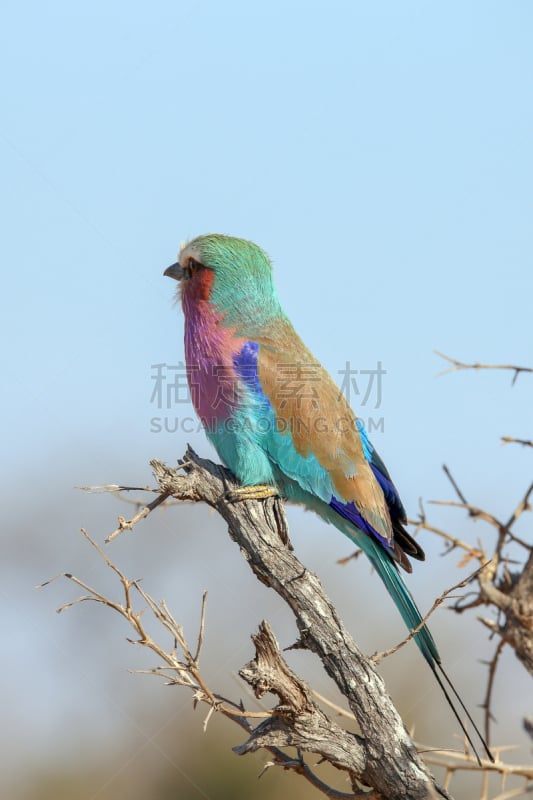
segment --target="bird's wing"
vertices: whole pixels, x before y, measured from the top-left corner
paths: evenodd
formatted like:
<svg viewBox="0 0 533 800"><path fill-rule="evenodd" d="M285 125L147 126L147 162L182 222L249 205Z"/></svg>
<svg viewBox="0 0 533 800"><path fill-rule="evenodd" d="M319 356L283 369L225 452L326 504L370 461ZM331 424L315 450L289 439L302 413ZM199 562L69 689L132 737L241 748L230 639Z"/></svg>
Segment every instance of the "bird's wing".
<svg viewBox="0 0 533 800"><path fill-rule="evenodd" d="M407 522L406 512L398 492L383 461L373 446L361 421L357 419L357 426L361 439L365 456L375 477L383 491L392 524L394 539L393 546L395 557L407 571L411 573L411 566L406 555L419 560L425 560L425 553L416 540L405 530L404 526Z"/></svg>
<svg viewBox="0 0 533 800"><path fill-rule="evenodd" d="M357 420L357 426L361 440L365 457L369 464L371 469L383 492L392 518L397 519L401 523L406 523L407 519L406 512L397 490L384 463L369 439L365 428L361 421Z"/></svg>
<svg viewBox="0 0 533 800"><path fill-rule="evenodd" d="M371 446L366 437L362 437L354 414L337 385L301 341L288 321L281 321L274 332L265 332L253 346L245 346L242 352L248 364L248 389L263 398L272 423L262 441L272 459L283 473L330 505L339 514L376 539L397 559L389 502L402 504L377 453L374 462L366 456L365 449L372 456ZM254 358L257 366L252 368Z"/></svg>

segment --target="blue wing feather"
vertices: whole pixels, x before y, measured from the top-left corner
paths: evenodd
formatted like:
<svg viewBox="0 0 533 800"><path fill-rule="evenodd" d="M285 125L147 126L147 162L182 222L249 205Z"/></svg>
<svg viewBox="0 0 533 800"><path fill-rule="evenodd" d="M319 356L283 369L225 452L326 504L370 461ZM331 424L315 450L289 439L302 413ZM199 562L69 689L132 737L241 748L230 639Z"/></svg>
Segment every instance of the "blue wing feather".
<svg viewBox="0 0 533 800"><path fill-rule="evenodd" d="M360 530L376 539L381 546L394 558L394 553L387 538L380 534L361 514L353 502L345 502L339 501L334 495L329 504L331 508L354 525Z"/></svg>
<svg viewBox="0 0 533 800"><path fill-rule="evenodd" d="M394 549L394 542L386 539L360 514L354 503L341 501L335 495L329 474L312 454L306 457L297 452L288 431L278 431L274 410L260 383L257 366L259 345L249 340L233 358L236 374L242 383L241 405L236 409L234 422L249 432L246 437L240 429L239 444L240 452L226 461L239 478L239 458L243 459L246 466L243 472L249 478L254 475L256 482L276 482L287 497L317 511L325 520L333 524L359 546L367 554L387 588L408 627L412 630L420 625L422 617L398 571L396 561L398 554ZM362 424L357 421L364 454L385 497L393 523L405 519L405 512L397 491L384 464L371 443ZM430 664L440 659L429 630L424 626L415 636L416 643ZM224 455L226 444L226 433L221 429L212 439L220 453ZM271 472L267 473L261 459L265 459ZM409 564L406 558L403 565Z"/></svg>
<svg viewBox="0 0 533 800"><path fill-rule="evenodd" d="M233 361L236 372L250 395L248 400L260 405L262 434L261 445L275 462L281 473L297 483L305 491L310 492L328 504L335 511L355 526L359 530L372 537L394 558L394 551L389 540L381 534L364 518L353 502L346 503L335 496L330 476L327 471L312 454L306 457L297 452L287 431L281 431L277 429L275 413L268 399L262 390L258 374L257 365L259 346L256 342L248 341L234 357ZM404 512L398 494L382 461L370 442L364 428L358 419L357 425L362 442L364 454L384 494L390 509L397 517L399 511ZM246 411L248 420L254 416L250 414L251 404L244 399L243 407Z"/></svg>
<svg viewBox="0 0 533 800"><path fill-rule="evenodd" d="M398 492L392 481L389 473L384 463L370 441L363 423L358 419L356 424L362 441L364 454L385 496L391 517L405 523L407 519L405 509L401 500Z"/></svg>

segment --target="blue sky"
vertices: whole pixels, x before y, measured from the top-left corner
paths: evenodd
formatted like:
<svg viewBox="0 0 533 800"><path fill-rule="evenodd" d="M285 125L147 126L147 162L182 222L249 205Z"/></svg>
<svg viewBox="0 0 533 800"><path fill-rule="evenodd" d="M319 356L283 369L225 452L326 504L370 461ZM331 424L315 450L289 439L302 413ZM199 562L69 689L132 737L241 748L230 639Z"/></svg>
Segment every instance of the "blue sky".
<svg viewBox="0 0 533 800"><path fill-rule="evenodd" d="M373 369L379 361L386 371L379 415L385 426L373 437L413 515L419 498L452 497L440 464L449 463L470 500L505 516L517 502L530 474L530 455L499 444L500 435L530 436L531 393L527 375L511 389L509 376L489 373L434 377L443 366L434 349L465 360L531 364L533 56L531 45L533 10L530 3L330 2L231 2L9 3L0 26L1 97L0 150L4 264L1 321L4 346L1 424L13 520L4 533L16 598L5 623L18 628L17 607L30 615L34 600L25 584L29 558L32 583L69 565L59 563L90 505L69 489L76 484L149 481L148 459L181 457L188 439L201 452L210 452L202 434L154 434L149 421L160 413L150 402L152 363L176 364L183 357L181 313L172 304L174 285L161 275L184 239L211 231L251 238L271 253L281 300L304 340L335 376L348 360L354 369ZM55 503L69 508L68 519L43 522L47 553L9 539L16 528L35 538L35 514ZM429 599L435 574L427 564L414 580ZM333 535L313 522L313 546L318 552ZM53 638L58 621L42 616ZM305 519L294 512L293 527Z"/></svg>

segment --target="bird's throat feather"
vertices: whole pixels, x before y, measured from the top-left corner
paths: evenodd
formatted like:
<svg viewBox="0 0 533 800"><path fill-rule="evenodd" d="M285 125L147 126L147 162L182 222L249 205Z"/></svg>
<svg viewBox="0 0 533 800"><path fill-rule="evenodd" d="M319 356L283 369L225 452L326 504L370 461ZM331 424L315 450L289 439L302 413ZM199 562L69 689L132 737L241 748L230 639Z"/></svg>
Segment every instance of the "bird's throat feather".
<svg viewBox="0 0 533 800"><path fill-rule="evenodd" d="M234 367L234 357L242 348L245 340L235 335L234 329L225 327L223 323L224 315L217 311L208 299L212 274L206 271L202 274L203 281L191 281L191 286L185 285L182 292L182 303L186 321L185 328L185 352L187 368L187 374L193 405L204 425L208 426L232 416L239 399L238 389L240 381Z"/></svg>

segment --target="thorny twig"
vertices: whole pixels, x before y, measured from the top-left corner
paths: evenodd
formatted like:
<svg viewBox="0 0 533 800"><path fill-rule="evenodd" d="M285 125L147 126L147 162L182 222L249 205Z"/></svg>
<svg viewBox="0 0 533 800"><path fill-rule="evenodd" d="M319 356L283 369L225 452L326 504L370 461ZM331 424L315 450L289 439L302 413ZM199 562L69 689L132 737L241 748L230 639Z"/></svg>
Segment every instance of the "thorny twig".
<svg viewBox="0 0 533 800"><path fill-rule="evenodd" d="M516 609L513 594L524 575L518 580L510 572L511 561L502 551L510 541L531 553L528 563L533 573L533 555L531 545L513 531L515 524L525 511L531 511L530 500L533 490L533 481L507 521L503 522L486 510L469 503L448 468L444 466L444 470L460 502L441 501L437 504L464 509L473 520L481 519L498 532L492 556L485 540L475 547L462 539L428 523L421 503L419 519L414 522L417 531L425 529L441 537L447 544L447 553L456 548L465 552L460 567L475 559L481 564L475 573L445 592L437 599L424 619L423 624L438 606L454 591L477 579L479 591L473 601L466 604L457 602L454 608L459 611L485 604L492 604L506 615L506 626L499 625L491 620L480 620L501 637L489 665L489 675L484 703L485 733L488 741L492 716L490 708L498 659L506 643L512 644L521 658L508 621L514 619L523 624L523 605ZM140 638L134 642L149 647L161 657L165 665L149 671L163 677L167 683L190 686L193 690L194 705L202 701L210 706L205 725L214 711L219 711L236 722L250 734L252 729L248 718L258 717L270 724L271 712L246 712L241 703L236 703L213 692L202 682L198 664L204 636L206 599L204 594L196 651L194 657L187 647L182 631L163 602L159 605L141 589L137 581L130 581L106 558L101 550L90 540L111 569L115 571L123 584L126 601L124 605L114 603L70 574L65 575L89 593L63 608L88 599L103 603L122 614L136 630ZM483 782L481 800L489 800L488 771L499 773L501 780L501 792L491 800L506 800L532 789L533 768L502 764L500 754L507 748L493 747L497 757L494 765L483 762ZM130 589L136 590L162 625L173 635L184 653L180 662L175 652L166 653L147 636L142 624L131 608ZM339 798L358 797L377 798L382 796L373 791L369 794L353 784L354 794L350 795L336 791L321 782L305 762L299 748L295 759L278 748L269 746L264 745L274 756L274 761L265 766L278 765L297 771L328 796ZM156 472L160 488L119 486L85 487L90 491L109 491L116 495L129 490L158 492L158 497L146 507L134 500L138 511L130 521L119 516L119 526L105 541L110 541L124 531L133 529L134 525L173 494L171 484L167 485ZM446 773L443 794L454 774L460 770L477 771L481 769L465 746L465 751L431 751L418 745L427 762L444 768ZM533 373L533 368L511 365L467 364L438 353L452 365L442 373L468 369L499 369L513 371L513 385L520 373ZM523 786L504 791L504 783L508 776L522 777L525 782ZM376 662L395 652L418 632L414 630L404 641L384 653L377 654L372 658ZM533 448L533 440L506 437L502 437L502 443L514 443ZM200 498L179 494L180 501ZM337 713L356 718L335 706ZM327 705L334 705L320 698Z"/></svg>
<svg viewBox="0 0 533 800"><path fill-rule="evenodd" d="M132 530L136 523L148 516L155 508L165 502L169 496L169 494L163 492L153 501L141 509L134 517L127 521L123 516L119 516L119 527L114 531L105 539L105 543L108 544L125 530Z"/></svg>
<svg viewBox="0 0 533 800"><path fill-rule="evenodd" d="M473 600L466 604L458 602L455 606L455 611L462 611L482 605L493 604L503 612L508 612L510 604L508 595L510 590L508 566L510 561L503 553L504 547L511 542L515 543L531 554L533 546L514 533L513 528L524 512L531 511L530 497L533 492L533 482L528 488L507 520L503 522L489 512L467 502L464 494L459 488L449 469L444 465L444 470L457 494L461 498L461 502L449 501L430 501L433 505L437 505L465 510L471 518L483 520L497 531L497 537L491 554L488 545L478 542L478 546L474 547L463 540L429 523L421 502L419 517L409 522L415 526L415 533L421 530L426 530L440 537L448 544L447 553L454 549L460 549L466 554L458 566L464 566L474 558L481 564L490 564L491 568L483 571L478 577L480 590Z"/></svg>
<svg viewBox="0 0 533 800"><path fill-rule="evenodd" d="M450 363L450 367L438 373L438 377L455 371L466 370L509 370L513 371L512 386L515 382L520 373L533 373L533 368L513 365L497 365L477 363L468 364L448 356L439 351L435 350L436 354Z"/></svg>
<svg viewBox="0 0 533 800"><path fill-rule="evenodd" d="M521 445L527 447L533 447L533 440L522 439L506 436L501 436L501 440L503 444L513 443Z"/></svg>
<svg viewBox="0 0 533 800"><path fill-rule="evenodd" d="M88 593L64 604L56 611L60 613L83 601L93 601L109 607L125 619L136 632L138 639L128 639L130 643L144 646L153 651L165 664L149 671L165 678L169 684L186 686L193 690L195 700L204 702L227 716L247 718L251 717L266 718L268 714L261 712L244 711L230 701L227 706L222 699L210 691L202 678L199 667L199 660L202 643L205 618L206 592L202 600L201 620L196 651L194 656L188 646L182 626L175 621L164 601L157 603L140 585L139 580L131 580L118 568L90 536L85 529L81 529L82 534L110 569L116 573L122 585L124 594L123 602L112 600L70 573L56 576L40 585L43 587L60 577L65 577ZM142 620L144 612L134 610L132 600L132 589L146 602L156 620L168 631L174 643L174 648L170 651L166 650L150 636ZM176 652L176 644L181 648L183 656L181 661Z"/></svg>
<svg viewBox="0 0 533 800"><path fill-rule="evenodd" d="M200 657L204 639L207 593L203 594L196 648L193 654L188 644L182 627L175 619L164 601L158 603L140 585L139 581L129 579L111 560L85 530L81 529L82 534L110 569L114 571L122 585L124 595L122 601L113 600L70 573L63 573L42 584L41 588L62 576L84 590L85 594L59 607L58 614L84 601L93 601L108 607L123 617L134 630L138 638L128 638L128 642L146 647L158 656L163 665L148 669L139 669L134 672L162 677L167 685L185 686L191 690L194 708L199 703L206 703L209 709L203 725L205 729L214 711L234 721L250 735L255 732L249 720L273 720L273 711L252 711L244 708L243 704L227 698L209 688L200 671ZM382 800L382 796L375 792L355 788L352 794L338 791L322 781L305 761L301 752L295 757L274 746L262 745L275 759L266 764L263 771L273 766L280 766L302 775L315 787L334 800L350 800L357 797L366 800ZM144 601L157 621L170 635L173 645L172 649L167 649L149 634L143 621L144 609L134 610L133 599L135 592ZM177 652L177 646L181 651L181 658Z"/></svg>
<svg viewBox="0 0 533 800"><path fill-rule="evenodd" d="M66 578L87 593L61 606L58 613L87 600L102 604L122 616L134 630L137 637L127 641L149 648L164 664L147 670L139 669L134 672L162 677L167 685L185 686L192 692L193 704L204 703L210 708L203 724L205 728L214 712L220 713L239 725L251 737L254 730L249 720L255 719L267 722L275 718L272 711L253 711L245 709L241 701L237 702L218 693L209 687L200 672L200 656L204 639L207 593L203 594L196 648L194 654L188 644L182 627L175 619L164 601L157 603L140 585L139 580L129 579L88 534L83 528L82 534L109 568L117 575L123 590L123 601L113 600L70 573L65 573L43 583L43 587L60 577ZM461 771L479 772L487 770L505 776L523 777L528 785L533 778L533 767L505 764L499 757L506 747L494 747L495 764L484 760L482 768L469 751L430 748L418 743L417 748L428 764L445 768L446 772L445 789L454 773ZM266 763L263 772L270 767L279 766L299 773L312 785L333 800L351 800L356 797L365 800L383 800L382 794L354 786L351 794L336 790L320 779L306 762L299 749L295 758L278 747L262 744L275 760ZM144 601L157 621L170 635L173 645L170 650L161 644L148 633L142 620L144 609L136 611L132 605L135 592ZM314 696L338 715L356 722L354 714L314 691ZM450 592L462 587L475 578L478 571L443 594L435 603L425 620ZM395 652L411 637L386 653L379 654L380 659ZM239 746L235 752L246 752L245 746ZM503 800L504 795L499 795L491 800ZM181 657L176 651L177 646L181 651Z"/></svg>
<svg viewBox="0 0 533 800"><path fill-rule="evenodd" d="M464 555L459 564L462 568L475 558L480 563L488 562L488 567L479 573L477 578L479 589L468 603L457 602L453 609L460 612L483 605L489 605L499 611L499 621L478 618L493 633L498 635L499 639L493 658L488 662L489 672L484 704L485 720L485 736L489 742L490 724L492 719L491 702L498 660L505 644L510 644L525 667L533 674L533 547L531 542L516 534L516 524L524 513L532 510L533 481L527 488L507 520L502 520L487 510L469 503L447 466L443 464L443 469L450 482L459 501L432 501L436 505L462 509L474 520L482 520L496 532L495 540L490 544L485 534L475 547L461 538L429 523L421 502L419 518L413 521L417 532L423 529L440 537L446 542L446 554L455 549L462 550ZM443 373L466 369L500 369L513 371L513 385L520 373L533 373L533 368L511 365L467 364L439 353L452 366ZM517 545L528 553L527 562L512 561L506 551L509 544ZM533 448L533 440L503 436L500 441ZM522 571L510 571L513 564L521 564Z"/></svg>
<svg viewBox="0 0 533 800"><path fill-rule="evenodd" d="M491 708L491 704L497 665L501 654L505 645L505 641L502 637L498 643L495 650L494 655L488 664L489 672L485 697L482 706L484 710L484 732L486 741L490 745L491 740L490 731L490 724L493 719Z"/></svg>
<svg viewBox="0 0 533 800"><path fill-rule="evenodd" d="M477 578L479 574L489 564L482 564L477 570L466 578L456 584L443 592L434 602L430 609L416 628L412 629L406 637L399 643L393 647L385 651L375 653L370 657L373 663L378 664L382 659L395 653L403 647L416 636L416 635L425 625L430 617L439 606L443 603L445 599L452 596L452 593L458 589L463 588Z"/></svg>

